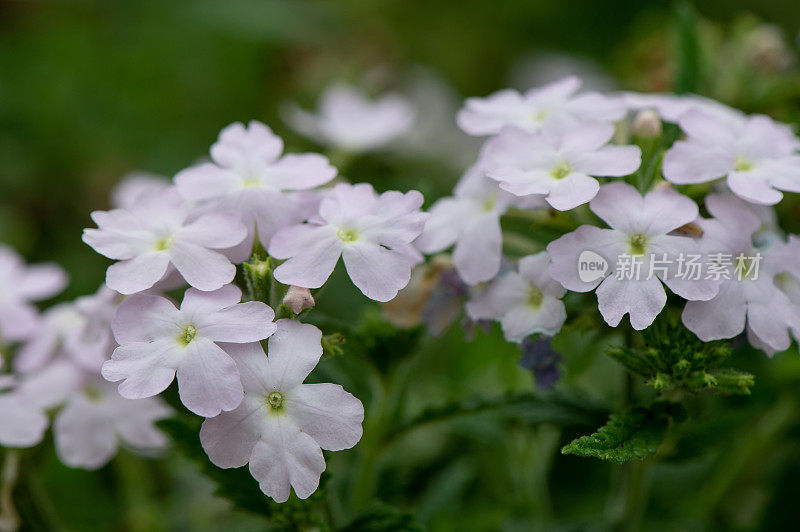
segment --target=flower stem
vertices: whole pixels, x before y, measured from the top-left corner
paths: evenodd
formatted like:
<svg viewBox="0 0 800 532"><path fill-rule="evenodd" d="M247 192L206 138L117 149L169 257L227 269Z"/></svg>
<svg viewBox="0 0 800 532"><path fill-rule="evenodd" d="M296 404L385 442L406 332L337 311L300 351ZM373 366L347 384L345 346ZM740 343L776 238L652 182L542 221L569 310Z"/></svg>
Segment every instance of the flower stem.
<svg viewBox="0 0 800 532"><path fill-rule="evenodd" d="M13 494L19 474L19 465L20 459L18 451L11 449L7 450L0 480L0 531L5 532L12 532L18 530L21 525L21 521L13 502Z"/></svg>

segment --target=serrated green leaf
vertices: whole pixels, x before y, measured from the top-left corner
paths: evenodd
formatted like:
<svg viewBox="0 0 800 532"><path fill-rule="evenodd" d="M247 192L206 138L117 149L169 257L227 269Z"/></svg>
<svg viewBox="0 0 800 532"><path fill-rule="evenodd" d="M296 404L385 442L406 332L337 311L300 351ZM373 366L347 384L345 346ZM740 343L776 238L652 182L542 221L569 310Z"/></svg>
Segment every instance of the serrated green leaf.
<svg viewBox="0 0 800 532"><path fill-rule="evenodd" d="M578 438L562 448L562 454L570 454L586 457L592 457L604 460L619 462L624 462L636 459L642 459L649 455L654 454L665 435L668 424L667 417L640 407L635 407L624 412L611 415L607 423L592 434Z"/></svg>

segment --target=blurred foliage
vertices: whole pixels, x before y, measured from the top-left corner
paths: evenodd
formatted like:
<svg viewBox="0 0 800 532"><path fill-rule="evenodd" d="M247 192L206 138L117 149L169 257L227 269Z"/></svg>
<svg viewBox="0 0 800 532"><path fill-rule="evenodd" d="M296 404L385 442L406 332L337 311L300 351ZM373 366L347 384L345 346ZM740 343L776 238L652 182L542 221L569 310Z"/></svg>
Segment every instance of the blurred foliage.
<svg viewBox="0 0 800 532"><path fill-rule="evenodd" d="M289 151L319 149L287 129L280 120L280 104L291 99L309 107L330 80L347 79L371 90L433 88L439 96L423 113L441 120L441 129L422 130L408 149L343 161L342 174L380 188L421 189L428 203L449 192L461 169L475 156L476 146L455 131L453 115L462 97L543 81L561 67L585 73L588 83L637 90L693 90L744 109L796 123L800 117L800 71L796 62L800 6L790 1L711 0L682 5L678 25L667 1L592 1L317 0L34 1L0 0L0 241L11 243L31 260L58 260L74 277L63 299L91 292L102 282L106 261L80 242L80 229L90 225L89 211L108 208L108 193L122 175L138 169L168 176L204 156L220 129L234 120L261 119L286 138ZM316 294L323 332L344 339L341 354L324 358L309 380L338 382L366 404L365 437L356 448L327 456L329 479L309 507L292 503L300 511L324 512L325 520L344 530L528 531L533 530L792 530L799 523L794 507L800 463L800 358L795 347L770 359L737 340L724 363L756 377L750 395L685 396L686 420L671 427L654 457L622 466L558 453L562 446L597 429L612 411L621 411L601 431L607 441L651 452L664 418L629 410L631 404L651 404L658 392L687 388L687 376L670 365L639 373L659 390L635 380L603 351L622 342L621 333L603 328L591 294L568 295L569 323L552 343L564 357L561 381L552 392L535 391L529 374L517 365L520 350L504 341L497 326L470 341L456 324L439 337L391 329L337 269L325 294ZM124 452L99 472L72 471L55 460L51 441L22 453L23 476L14 496L30 530L264 530L271 509L244 470L217 470L200 453L192 419L172 421L175 450L152 461ZM504 220L504 225L545 245L573 222L558 218ZM800 203L789 196L778 212L782 227L800 233ZM248 493L220 491L230 475L238 475ZM649 357L645 343L626 356ZM509 252L518 256L530 251L509 242Z"/></svg>

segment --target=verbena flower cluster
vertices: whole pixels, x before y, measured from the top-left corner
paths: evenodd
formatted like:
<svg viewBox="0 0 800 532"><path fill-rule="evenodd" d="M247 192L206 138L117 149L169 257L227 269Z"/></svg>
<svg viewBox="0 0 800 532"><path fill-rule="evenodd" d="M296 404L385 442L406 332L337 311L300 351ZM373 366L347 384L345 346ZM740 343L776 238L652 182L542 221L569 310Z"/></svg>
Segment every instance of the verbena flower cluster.
<svg viewBox="0 0 800 532"><path fill-rule="evenodd" d="M164 448L168 441L154 423L173 413L160 396L175 380L181 404L204 419L199 438L211 462L222 468L247 466L265 494L282 503L293 490L302 499L314 492L326 463L322 452L352 448L361 439L364 407L338 384L305 384L323 354L322 332L304 320L340 260L353 285L372 301L387 302L386 315L405 325L422 320L436 333L463 312L474 322L498 321L507 340L522 345L543 386L557 379L557 370L532 356L550 352L539 341L557 334L574 310L564 303L567 292L595 292L600 315L613 328L627 320L636 331L649 327L666 306L669 292L682 302L682 324L705 342L746 333L752 345L770 354L787 348L800 333L800 239L771 224L770 209L788 192L800 192L800 142L789 127L764 116L747 116L719 103L693 96L580 92L580 79L572 77L523 93L510 90L467 100L456 121L467 134L488 137L475 164L465 172L451 196L436 200L426 214L420 192L377 191L369 184L347 182L324 155L285 153L282 139L261 122L235 123L222 130L206 161L177 173L172 183L138 175L116 189L111 210L91 213L96 227L84 230L83 242L113 261L98 292L39 312L33 304L58 294L66 285L66 274L55 265L28 265L9 247L0 248L0 340L15 353L0 383L0 445L25 448L40 443L51 421L58 457L67 465L92 469L107 464L121 444L148 454ZM399 96L387 96L374 103L348 87L335 86L324 94L317 114L289 108L286 118L298 131L340 151L363 152L380 148L413 128L414 109ZM723 254L738 275L689 277L678 275L685 255L699 256L719 269ZM655 275L619 277L608 267L624 257L665 264ZM522 220L532 230L552 222L557 234L544 240L524 237L524 253L508 253L521 243L505 221ZM248 271L274 286L267 300L242 279ZM755 255L762 259L756 276L751 264ZM557 363L556 353L542 358Z"/></svg>

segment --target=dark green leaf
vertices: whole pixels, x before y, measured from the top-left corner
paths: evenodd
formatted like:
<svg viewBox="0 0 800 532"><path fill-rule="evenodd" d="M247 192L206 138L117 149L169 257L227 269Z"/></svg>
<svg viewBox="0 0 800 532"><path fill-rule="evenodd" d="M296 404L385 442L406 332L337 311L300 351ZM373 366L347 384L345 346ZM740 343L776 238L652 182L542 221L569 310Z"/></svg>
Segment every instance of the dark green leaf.
<svg viewBox="0 0 800 532"><path fill-rule="evenodd" d="M641 459L656 452L658 446L663 440L668 424L667 418L644 408L636 407L623 412L611 415L607 423L591 435L580 437L562 448L562 453L619 462L624 462L636 459Z"/></svg>

